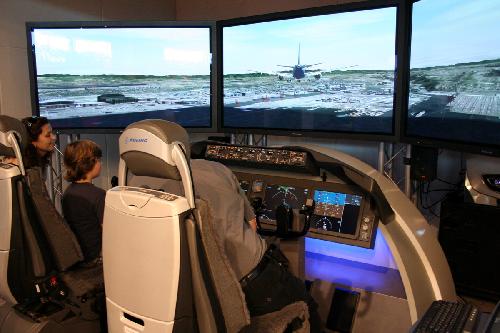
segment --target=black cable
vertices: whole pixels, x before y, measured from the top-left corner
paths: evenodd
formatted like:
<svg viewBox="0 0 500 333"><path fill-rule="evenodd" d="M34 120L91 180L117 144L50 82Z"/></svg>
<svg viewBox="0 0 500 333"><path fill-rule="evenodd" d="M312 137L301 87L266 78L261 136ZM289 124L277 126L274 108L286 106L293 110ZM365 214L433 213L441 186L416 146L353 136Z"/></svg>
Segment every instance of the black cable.
<svg viewBox="0 0 500 333"><path fill-rule="evenodd" d="M426 209L434 216L438 218L441 216L434 212L434 211L430 205L427 209L422 202L422 206L425 210ZM427 182L426 197L425 204L428 205L429 194L428 196L428 194L432 191L429 191L430 186L430 182ZM441 199L443 199L442 197Z"/></svg>
<svg viewBox="0 0 500 333"><path fill-rule="evenodd" d="M447 197L447 195L444 196L430 205L428 206L422 206L422 208L429 210L431 208L445 200Z"/></svg>
<svg viewBox="0 0 500 333"><path fill-rule="evenodd" d="M453 183L440 178L436 178L435 180L440 181L447 184L455 186L461 186L459 185L462 181L461 180L457 183Z"/></svg>

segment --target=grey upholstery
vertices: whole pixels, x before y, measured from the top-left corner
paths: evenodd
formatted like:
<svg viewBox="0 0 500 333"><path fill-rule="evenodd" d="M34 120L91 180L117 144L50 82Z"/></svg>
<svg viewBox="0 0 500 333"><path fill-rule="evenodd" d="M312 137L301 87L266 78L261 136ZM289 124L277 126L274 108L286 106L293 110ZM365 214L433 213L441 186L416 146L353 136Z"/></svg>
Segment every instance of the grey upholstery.
<svg viewBox="0 0 500 333"><path fill-rule="evenodd" d="M217 324L214 316L213 309L210 299L209 292L205 283L203 273L203 269L201 266L201 259L202 247L197 224L193 218L186 218L186 230L191 267L194 303L196 308L198 327L203 327L206 333L217 332Z"/></svg>
<svg viewBox="0 0 500 333"><path fill-rule="evenodd" d="M68 332L62 326L53 321L47 321L35 322L31 320L27 320L20 314L12 308L12 304L4 302L0 298L0 333L19 333L23 332L38 333L63 333Z"/></svg>
<svg viewBox="0 0 500 333"><path fill-rule="evenodd" d="M213 287L223 316L227 332L264 333L271 333L284 332L287 327L295 318L299 318L302 323L301 327L297 328L294 332L309 332L309 316L307 304L301 301L289 305L278 311L260 316L251 318L245 300L245 296L228 260L223 246L218 239L214 230L212 215L209 207L204 200L196 199L196 208L193 212L194 219L187 219L188 240L190 251L196 251L200 253L201 249L196 245L196 232L200 233L201 241L206 258L191 254L193 279L194 293L199 327L204 327L203 332L216 332L216 321L213 315L216 311L208 298L208 288ZM200 267L200 262L203 258L207 260L208 271L211 281L204 281Z"/></svg>
<svg viewBox="0 0 500 333"><path fill-rule="evenodd" d="M155 177L165 179L169 179L180 180L181 178L177 168L166 163L162 159L147 153L139 151L130 151L121 154L121 157L125 162L130 172L137 176L144 176ZM186 131L180 125L162 120L155 119L151 120L145 120L134 123L128 126L125 130L134 129L144 130L151 133L167 144L179 141L182 145L187 159L189 162L190 151L189 138ZM126 141L131 138L125 138Z"/></svg>
<svg viewBox="0 0 500 333"><path fill-rule="evenodd" d="M215 232L213 228L212 215L207 203L200 199L196 199L196 208L193 213L201 234L201 238L209 268L212 281L224 318L226 328L228 332L238 332L245 326L250 325L250 315L246 305L244 294L236 277L230 265L223 246L218 240Z"/></svg>
<svg viewBox="0 0 500 333"><path fill-rule="evenodd" d="M126 163L129 170L133 175L138 176L147 176L160 178L165 179L169 179L180 180L181 176L176 168L167 164L162 159L144 152L135 151L131 152L122 153L121 157Z"/></svg>
<svg viewBox="0 0 500 333"><path fill-rule="evenodd" d="M69 287L73 294L79 296L96 291L104 289L103 270L103 264L97 264L90 267L77 268L63 273L60 276L63 282Z"/></svg>
<svg viewBox="0 0 500 333"><path fill-rule="evenodd" d="M27 170L26 173L28 180L32 198L35 204L35 209L37 210L40 223L51 248L56 265L59 271L64 271L84 259L82 251L74 234L53 205L48 195L45 184L41 176L41 170L38 166Z"/></svg>
<svg viewBox="0 0 500 333"><path fill-rule="evenodd" d="M46 187L41 177L41 169L38 167L27 169L26 174L29 184L31 194L40 225L48 242L57 269L61 272L60 277L71 292L71 297L78 297L104 289L104 283L102 263L99 263L94 266L86 267L74 267L84 260L82 251L76 237L69 226L55 208L48 195Z"/></svg>
<svg viewBox="0 0 500 333"><path fill-rule="evenodd" d="M308 306L304 301L299 301L288 305L278 311L255 317L252 317L250 325L243 328L240 332L243 333L269 333L284 332L292 321L297 317L302 323L302 325L294 330L295 333L309 333L310 330Z"/></svg>
<svg viewBox="0 0 500 333"><path fill-rule="evenodd" d="M30 220L27 209L27 205L25 201L25 197L24 192L23 183L19 181L16 183L17 187L17 193L19 202L20 212L20 221L24 235L26 243L27 249L30 255L34 276L39 278L44 277L47 273L46 263L43 257L42 252L39 245L32 226Z"/></svg>

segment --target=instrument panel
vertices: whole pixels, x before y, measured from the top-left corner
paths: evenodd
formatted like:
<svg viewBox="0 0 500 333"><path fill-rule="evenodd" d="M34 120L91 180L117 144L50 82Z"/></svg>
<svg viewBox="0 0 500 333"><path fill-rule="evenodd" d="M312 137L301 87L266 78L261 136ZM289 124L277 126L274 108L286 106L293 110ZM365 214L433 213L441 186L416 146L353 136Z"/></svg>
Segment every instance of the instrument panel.
<svg viewBox="0 0 500 333"><path fill-rule="evenodd" d="M371 195L363 191L358 185L352 184L348 185L337 176L338 165L333 166L333 173L328 181L324 171L320 178L320 168L314 156L309 151L292 147L275 148L208 143L204 150L204 158L220 162L229 166L234 166L233 171L237 177L250 202L257 199L263 203L259 213L259 220L262 225L271 229L276 228L276 208L283 203L294 209L294 215L299 215L299 210L303 209L307 200L314 200L315 208L310 221L310 228L307 236L367 248L373 248L378 220L378 215L373 208ZM290 226L301 230L303 226ZM298 223L299 219L295 218L294 223Z"/></svg>
<svg viewBox="0 0 500 333"><path fill-rule="evenodd" d="M303 209L307 199L313 199L315 203L314 213L311 219L310 228L307 237L316 238L368 248L373 248L378 219L370 204L370 198L353 185L312 180L236 171L235 173L240 183L241 188L245 191L250 201L256 198L261 198L264 206L260 213L259 217L261 224L271 229L276 226L275 211L280 204L285 203L290 207L297 210Z"/></svg>

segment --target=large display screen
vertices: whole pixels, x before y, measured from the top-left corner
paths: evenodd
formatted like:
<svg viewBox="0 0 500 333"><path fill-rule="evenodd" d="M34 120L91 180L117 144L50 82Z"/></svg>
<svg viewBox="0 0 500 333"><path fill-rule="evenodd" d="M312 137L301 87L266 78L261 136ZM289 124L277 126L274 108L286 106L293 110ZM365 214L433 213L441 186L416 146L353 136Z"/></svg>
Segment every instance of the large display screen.
<svg viewBox="0 0 500 333"><path fill-rule="evenodd" d="M429 139L451 144L455 143L473 145L482 149L478 152L488 153L488 147L500 147L500 2L496 0L421 0L413 4L410 69L409 101L406 130L406 136L424 140Z"/></svg>
<svg viewBox="0 0 500 333"><path fill-rule="evenodd" d="M264 207L261 211L259 219L276 220L276 208L282 204L284 204L293 209L303 209L310 190L304 188L274 184L270 184L266 186L265 192Z"/></svg>
<svg viewBox="0 0 500 333"><path fill-rule="evenodd" d="M320 232L328 234L337 233L345 234L354 236L358 230L359 218L362 201L362 197L358 195L317 190L314 193L315 208L313 216L311 218L311 229Z"/></svg>
<svg viewBox="0 0 500 333"><path fill-rule="evenodd" d="M241 24L230 22L222 23L222 60L223 76L222 80L223 94L222 125L223 129L266 129L309 132L348 132L370 134L393 134L394 99L395 91L396 29L397 7L388 7L275 20Z"/></svg>
<svg viewBox="0 0 500 333"><path fill-rule="evenodd" d="M211 127L211 121L211 28L207 26L190 27L184 26L138 27L88 26L79 27L46 27L29 26L33 56L34 105L38 114L47 117L54 128L123 128L131 123L142 119L159 118L174 121L185 127Z"/></svg>

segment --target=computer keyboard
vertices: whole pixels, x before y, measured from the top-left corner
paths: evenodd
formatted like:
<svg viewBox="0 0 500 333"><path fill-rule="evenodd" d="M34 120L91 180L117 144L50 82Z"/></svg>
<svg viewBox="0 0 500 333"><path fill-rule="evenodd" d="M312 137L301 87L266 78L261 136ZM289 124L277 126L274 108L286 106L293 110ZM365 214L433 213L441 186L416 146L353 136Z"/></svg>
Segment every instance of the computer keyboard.
<svg viewBox="0 0 500 333"><path fill-rule="evenodd" d="M467 304L444 301L434 301L423 317L413 331L415 333L427 333L434 332L439 333L443 332L458 333L471 333L475 332L479 312L474 306Z"/></svg>

